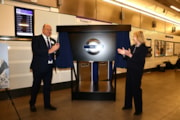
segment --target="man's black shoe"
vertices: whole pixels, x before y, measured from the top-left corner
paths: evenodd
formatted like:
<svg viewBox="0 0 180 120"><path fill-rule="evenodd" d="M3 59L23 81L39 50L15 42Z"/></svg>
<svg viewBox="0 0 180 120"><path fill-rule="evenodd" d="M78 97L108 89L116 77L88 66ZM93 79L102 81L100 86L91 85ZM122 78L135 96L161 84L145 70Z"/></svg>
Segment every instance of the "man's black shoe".
<svg viewBox="0 0 180 120"><path fill-rule="evenodd" d="M122 110L128 110L132 109L132 107L123 107Z"/></svg>
<svg viewBox="0 0 180 120"><path fill-rule="evenodd" d="M35 105L30 105L30 111L32 112L36 112L37 111Z"/></svg>
<svg viewBox="0 0 180 120"><path fill-rule="evenodd" d="M57 108L51 105L47 107L45 107L45 109L54 111L58 109Z"/></svg>

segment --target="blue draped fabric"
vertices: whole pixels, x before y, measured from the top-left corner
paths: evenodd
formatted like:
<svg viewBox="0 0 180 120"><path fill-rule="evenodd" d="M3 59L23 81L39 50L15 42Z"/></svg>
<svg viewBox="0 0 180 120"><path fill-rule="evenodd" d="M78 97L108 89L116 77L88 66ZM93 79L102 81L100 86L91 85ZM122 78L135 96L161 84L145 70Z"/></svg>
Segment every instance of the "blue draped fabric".
<svg viewBox="0 0 180 120"><path fill-rule="evenodd" d="M98 62L93 62L93 83L97 83L99 78L97 77L99 76L98 73Z"/></svg>
<svg viewBox="0 0 180 120"><path fill-rule="evenodd" d="M73 61L71 49L69 41L68 32L63 32L59 33L59 35L58 40L60 44L60 48L57 52L56 65L57 68L72 68L73 66ZM116 49L119 48L125 47L123 48L128 49L130 47L129 32L129 31L125 32L117 32L116 35ZM118 54L116 50L116 53L115 62L114 66L117 67L125 68L126 66L126 61L123 57L123 56ZM95 82L98 78L97 76L98 70L96 69L98 69L96 65L96 63L95 62L94 69L95 70L93 74L94 74L94 78L93 78ZM112 69L110 66L109 70L109 72L112 73ZM112 77L110 73L110 79ZM111 66L112 64L109 65Z"/></svg>
<svg viewBox="0 0 180 120"><path fill-rule="evenodd" d="M112 61L110 61L109 64L109 69L108 67L109 71L109 78L107 79L112 79L113 72L113 68Z"/></svg>
<svg viewBox="0 0 180 120"><path fill-rule="evenodd" d="M59 33L58 41L60 44L60 48L57 52L56 55L57 53L56 63L56 67L59 68L72 68L73 66L73 61L71 49L69 41L68 33L66 32L63 32Z"/></svg>
<svg viewBox="0 0 180 120"><path fill-rule="evenodd" d="M125 47L123 48L128 49L130 46L129 31L125 32L126 31L122 32L117 32L116 35L116 49L119 48ZM117 50L116 52L115 63L115 67L126 68L127 66L126 61L123 57L122 55L118 54Z"/></svg>

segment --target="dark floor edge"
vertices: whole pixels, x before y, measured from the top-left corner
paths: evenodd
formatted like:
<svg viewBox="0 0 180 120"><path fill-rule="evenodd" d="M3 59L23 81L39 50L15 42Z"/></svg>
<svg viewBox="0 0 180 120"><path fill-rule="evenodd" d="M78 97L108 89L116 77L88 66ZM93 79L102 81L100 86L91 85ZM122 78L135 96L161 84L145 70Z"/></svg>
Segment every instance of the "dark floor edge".
<svg viewBox="0 0 180 120"><path fill-rule="evenodd" d="M110 100L115 101L116 99L116 92L97 92L99 93L93 92L72 92L72 100Z"/></svg>
<svg viewBox="0 0 180 120"><path fill-rule="evenodd" d="M25 96L30 95L31 91L31 87L26 87L28 88L22 88L13 90L7 89L2 89L0 92L0 97L1 95L0 100L10 99L8 98L12 97L10 98L15 98ZM66 89L71 87L71 81L67 81L69 82L64 82L60 83L52 84L51 90L53 91L57 90ZM43 86L41 86L40 90L40 94L42 92Z"/></svg>

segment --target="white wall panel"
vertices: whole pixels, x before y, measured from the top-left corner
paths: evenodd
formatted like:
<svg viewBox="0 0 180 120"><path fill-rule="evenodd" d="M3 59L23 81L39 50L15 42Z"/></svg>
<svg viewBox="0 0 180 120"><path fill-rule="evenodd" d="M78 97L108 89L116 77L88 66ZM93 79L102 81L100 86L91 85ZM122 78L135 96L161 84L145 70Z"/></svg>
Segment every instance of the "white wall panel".
<svg viewBox="0 0 180 120"><path fill-rule="evenodd" d="M57 36L56 27L58 24L59 19L58 18L59 13L52 12L39 10L35 10L35 26L34 24L35 31L35 35L38 35L42 33L42 28L44 24L50 24L52 27L52 37L55 39L57 39Z"/></svg>
<svg viewBox="0 0 180 120"><path fill-rule="evenodd" d="M33 78L32 77L32 73L29 68L30 66L31 61L32 57L31 46L31 41L0 41L1 42L8 44L8 48L9 48L8 52L9 56L10 77L10 89L16 89L20 88L31 87ZM57 69L57 71L54 71L53 74L53 78L52 83L57 83L69 81L71 80L71 74L70 69Z"/></svg>
<svg viewBox="0 0 180 120"><path fill-rule="evenodd" d="M61 69L55 69L57 70L53 72L53 76L52 83L57 83L70 81L71 79L71 73L70 69L63 69L65 70Z"/></svg>
<svg viewBox="0 0 180 120"><path fill-rule="evenodd" d="M59 18L58 25L75 25L76 23L76 17L72 15L63 14L59 14Z"/></svg>
<svg viewBox="0 0 180 120"><path fill-rule="evenodd" d="M15 29L14 18L14 6L4 5L0 4L0 36L15 36L15 32L13 31L15 31L14 27ZM6 12L7 11L9 12Z"/></svg>

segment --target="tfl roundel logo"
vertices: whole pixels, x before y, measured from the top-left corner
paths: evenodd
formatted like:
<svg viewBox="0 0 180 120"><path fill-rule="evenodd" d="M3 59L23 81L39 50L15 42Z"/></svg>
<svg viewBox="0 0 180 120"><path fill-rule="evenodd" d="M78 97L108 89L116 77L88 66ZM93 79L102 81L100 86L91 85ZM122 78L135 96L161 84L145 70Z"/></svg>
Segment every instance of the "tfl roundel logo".
<svg viewBox="0 0 180 120"><path fill-rule="evenodd" d="M100 42L98 39L92 38L93 39L89 39L84 46L84 48L89 54L94 55L98 54L104 47Z"/></svg>

